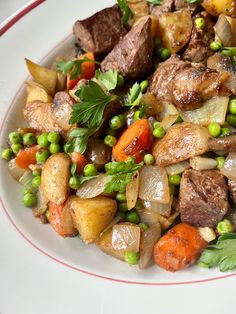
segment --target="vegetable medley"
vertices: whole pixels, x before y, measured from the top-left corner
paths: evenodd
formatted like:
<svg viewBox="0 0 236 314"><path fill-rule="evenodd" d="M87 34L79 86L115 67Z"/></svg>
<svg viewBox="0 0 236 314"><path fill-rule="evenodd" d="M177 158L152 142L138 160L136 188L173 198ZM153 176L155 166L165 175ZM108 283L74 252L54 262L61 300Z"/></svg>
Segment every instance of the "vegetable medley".
<svg viewBox="0 0 236 314"><path fill-rule="evenodd" d="M105 9L84 20L77 20L73 27L76 42L74 55L67 59L62 56L57 58L51 68L46 68L26 59L26 64L33 80L26 82L27 96L23 112L29 128L19 128L10 132L7 144L1 155L7 162L11 176L23 185L23 205L32 208L34 216L40 218L42 223L49 223L58 235L64 237L77 237L87 245L93 243L106 253L131 265L138 264L141 269L148 267L153 262L167 271L183 270L193 264L209 268L219 265L221 271L236 269L236 10L234 0L195 0L118 0L116 5Z"/></svg>

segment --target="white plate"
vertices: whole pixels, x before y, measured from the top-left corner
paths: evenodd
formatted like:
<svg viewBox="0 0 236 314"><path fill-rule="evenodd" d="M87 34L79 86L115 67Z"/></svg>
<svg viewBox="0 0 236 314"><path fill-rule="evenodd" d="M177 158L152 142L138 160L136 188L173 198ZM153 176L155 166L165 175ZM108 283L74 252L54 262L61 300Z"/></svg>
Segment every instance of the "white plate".
<svg viewBox="0 0 236 314"><path fill-rule="evenodd" d="M1 148L5 145L8 132L23 124L21 111L24 100L25 92L22 84L28 75L23 58L27 57L43 64L48 64L55 56L63 54L65 47L73 44L73 38L71 34L71 27L76 19L85 17L102 8L114 4L113 0L95 1L87 1L86 6L83 1L62 1L50 0L41 4L28 13L8 30L0 39L0 63L1 75L0 86L1 144ZM223 274L216 269L210 270L192 267L184 271L173 273L166 272L154 266L146 270L141 271L135 267L131 267L100 252L96 247L83 245L77 238L71 239L63 239L57 236L53 230L47 225L41 225L37 219L33 218L31 211L21 206L21 187L12 180L7 171L6 162L0 161L0 186L2 207L7 216L8 220L23 237L36 249L51 259L47 262L52 264L52 259L61 263L64 267L68 267L81 272L108 279L113 281L139 284L144 291L143 285L180 285L178 291L183 291L183 284L213 281L226 278L236 276L235 272ZM91 279L95 285L99 282L96 278ZM111 283L114 285L119 283Z"/></svg>

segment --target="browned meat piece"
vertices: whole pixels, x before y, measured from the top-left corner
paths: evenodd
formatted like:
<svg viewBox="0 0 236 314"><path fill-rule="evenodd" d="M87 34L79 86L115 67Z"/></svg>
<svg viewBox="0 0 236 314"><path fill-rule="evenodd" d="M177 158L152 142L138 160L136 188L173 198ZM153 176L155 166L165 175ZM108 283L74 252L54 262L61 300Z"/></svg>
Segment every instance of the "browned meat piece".
<svg viewBox="0 0 236 314"><path fill-rule="evenodd" d="M211 151L215 151L236 152L236 134L231 135L225 136L221 138L209 138L208 142L209 150Z"/></svg>
<svg viewBox="0 0 236 314"><path fill-rule="evenodd" d="M163 4L161 5L156 5L152 6L151 10L151 14L155 16L157 18L161 15L166 12L173 12L175 9L175 0L165 0Z"/></svg>
<svg viewBox="0 0 236 314"><path fill-rule="evenodd" d="M198 63L199 62L206 63L208 57L210 57L213 53L213 52L210 48L210 43L214 40L215 36L215 33L213 28L214 24L214 23L211 16L206 12L201 12L194 17L194 21L198 18L202 17L205 21L205 25L204 29L197 28L196 24L194 23L190 41L187 48L184 53L183 55L183 59L189 61Z"/></svg>
<svg viewBox="0 0 236 314"><path fill-rule="evenodd" d="M179 56L173 55L170 59L160 64L153 75L150 86L149 91L155 94L158 100L163 101L168 101L173 102L176 106L182 110L193 110L199 108L202 104L202 102L220 94L224 94L222 91L222 83L228 79L228 75L211 70L202 66L193 65L189 62L181 60Z"/></svg>
<svg viewBox="0 0 236 314"><path fill-rule="evenodd" d="M153 42L151 36L151 17L142 17L137 24L135 24L125 37L120 40L120 41L114 48L106 57L101 64L102 71L106 71L111 69L115 69L126 78L130 79L134 79L139 78L144 74L151 68L152 64Z"/></svg>
<svg viewBox="0 0 236 314"><path fill-rule="evenodd" d="M37 130L42 132L61 131L61 129L56 123L54 120L53 116L52 103L46 103L39 101L34 101L26 104L26 105L23 112L24 116L30 127Z"/></svg>
<svg viewBox="0 0 236 314"><path fill-rule="evenodd" d="M228 191L225 179L217 170L199 171L191 169L185 171L182 177L180 185L180 193L179 208L182 222L195 226L208 227L214 227L225 215L229 209L228 196Z"/></svg>
<svg viewBox="0 0 236 314"><path fill-rule="evenodd" d="M169 128L165 136L161 140L157 140L154 144L153 149L153 154L155 158L156 164L160 166L166 166L186 160L192 157L200 155L208 151L208 145L207 143L209 135L208 130L204 127L189 123L184 122L176 124Z"/></svg>
<svg viewBox="0 0 236 314"><path fill-rule="evenodd" d="M230 179L228 179L228 184L230 195L231 198L234 204L236 205L236 180Z"/></svg>
<svg viewBox="0 0 236 314"><path fill-rule="evenodd" d="M198 4L188 4L186 0L175 0L175 10L180 10L184 8L188 8L190 10L191 14L197 13L195 12L197 11L199 7Z"/></svg>
<svg viewBox="0 0 236 314"><path fill-rule="evenodd" d="M72 111L72 107L74 103L73 99L70 96L66 91L62 91L64 92L57 92L54 97L53 102L52 111L53 109L53 118L56 123L61 129L62 131L66 132L70 130L72 126L69 123L70 116Z"/></svg>
<svg viewBox="0 0 236 314"><path fill-rule="evenodd" d="M81 21L79 20L74 24L73 31L76 38L77 38L80 45L85 51L92 51L97 54L101 54L106 53L112 50L115 45L119 42L121 36L123 36L126 32L125 28L122 27L121 20L122 14L118 6L114 6L109 8L104 9L96 13L90 17Z"/></svg>

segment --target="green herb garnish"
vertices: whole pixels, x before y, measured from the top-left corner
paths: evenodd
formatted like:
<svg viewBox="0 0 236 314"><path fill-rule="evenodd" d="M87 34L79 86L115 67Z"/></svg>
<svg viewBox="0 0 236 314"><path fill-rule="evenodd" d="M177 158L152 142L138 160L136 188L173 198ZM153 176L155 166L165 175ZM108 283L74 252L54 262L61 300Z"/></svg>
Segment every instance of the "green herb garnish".
<svg viewBox="0 0 236 314"><path fill-rule="evenodd" d="M200 4L202 1L203 0L184 0L189 4Z"/></svg>
<svg viewBox="0 0 236 314"><path fill-rule="evenodd" d="M126 26L130 18L131 19L133 15L133 14L131 10L128 5L126 0L117 0L118 4L120 8L123 13L123 15L121 21L123 26Z"/></svg>
<svg viewBox="0 0 236 314"><path fill-rule="evenodd" d="M101 69L97 69L96 72L95 76L97 80L98 80L105 86L108 91L113 90L117 87L118 83L118 77L119 75L117 71L113 69L109 70L105 72L104 73L99 70Z"/></svg>
<svg viewBox="0 0 236 314"><path fill-rule="evenodd" d="M220 271L224 272L236 268L236 234L234 233L226 233L218 238L218 239L216 243L217 244L211 245L206 249L203 252L200 257L200 263L204 263L202 264L209 268L219 265Z"/></svg>
<svg viewBox="0 0 236 314"><path fill-rule="evenodd" d="M148 0L149 3L155 5L162 5L164 1L165 0Z"/></svg>
<svg viewBox="0 0 236 314"><path fill-rule="evenodd" d="M131 107L131 109L132 109L137 106L139 106L142 97L142 93L140 85L136 82L130 89L128 94L128 98L124 105L127 106Z"/></svg>
<svg viewBox="0 0 236 314"><path fill-rule="evenodd" d="M82 154L84 153L87 147L88 141L90 136L96 132L97 128L90 129L86 128L76 128L71 131L70 130L69 136L72 138L65 144L64 149L65 153L79 152ZM74 170L73 168L74 173L76 171L76 169Z"/></svg>

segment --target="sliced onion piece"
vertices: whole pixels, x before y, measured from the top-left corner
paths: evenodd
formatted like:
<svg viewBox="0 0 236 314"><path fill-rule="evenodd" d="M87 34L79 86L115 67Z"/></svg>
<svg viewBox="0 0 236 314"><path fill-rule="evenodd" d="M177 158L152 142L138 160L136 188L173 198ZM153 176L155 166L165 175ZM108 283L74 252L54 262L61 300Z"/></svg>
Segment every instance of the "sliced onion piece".
<svg viewBox="0 0 236 314"><path fill-rule="evenodd" d="M153 248L155 244L159 239L161 235L161 226L159 222L157 222L150 227L144 232L143 232L141 236L140 246L140 250L139 269L143 269L150 265L152 258L152 256Z"/></svg>
<svg viewBox="0 0 236 314"><path fill-rule="evenodd" d="M84 182L82 186L77 190L76 195L84 199L91 198L95 197L103 193L107 182L110 180L109 177L104 174L99 174L97 177L88 181Z"/></svg>
<svg viewBox="0 0 236 314"><path fill-rule="evenodd" d="M228 88L233 94L236 94L236 75L233 73L229 73L229 77L227 81L224 84L224 86Z"/></svg>
<svg viewBox="0 0 236 314"><path fill-rule="evenodd" d="M136 171L133 176L132 180L127 184L126 189L126 195L128 210L131 210L135 205L137 201L139 189L139 173L140 172Z"/></svg>
<svg viewBox="0 0 236 314"><path fill-rule="evenodd" d="M176 121L179 115L167 115L167 117L166 115L162 121L161 120L160 126L161 126L166 130L172 126Z"/></svg>
<svg viewBox="0 0 236 314"><path fill-rule="evenodd" d="M20 183L29 190L33 193L37 192L36 191L36 190L32 185L32 181L34 177L31 171L30 170L26 170L22 176L19 180Z"/></svg>
<svg viewBox="0 0 236 314"><path fill-rule="evenodd" d="M144 209L141 209L137 210L139 216L141 221L144 223L148 224L150 226L159 222L160 215L156 212L142 208Z"/></svg>
<svg viewBox="0 0 236 314"><path fill-rule="evenodd" d="M168 204L170 200L170 198L168 180L167 174L165 169L161 167L157 166L145 166L141 169L140 174L140 178L139 197L140 199L151 202L158 202L166 204Z"/></svg>
<svg viewBox="0 0 236 314"><path fill-rule="evenodd" d="M122 222L122 217L120 216L115 216L114 218L109 225L105 228L100 236L115 225L119 223L121 220Z"/></svg>
<svg viewBox="0 0 236 314"><path fill-rule="evenodd" d="M35 217L38 217L45 213L48 207L47 204L48 204L48 200L45 195L42 188L40 186L37 195L37 208L33 209L33 213Z"/></svg>
<svg viewBox="0 0 236 314"><path fill-rule="evenodd" d="M171 103L167 102L164 102L162 103L163 109L160 115L161 120L163 120L166 116L175 115L179 115L178 111L175 106Z"/></svg>
<svg viewBox="0 0 236 314"><path fill-rule="evenodd" d="M225 121L225 119L228 107L229 97L223 96L218 96L212 98L204 103L202 107L198 109L191 111L184 111L180 112L180 115L182 119L186 122L192 122L192 123L204 126L208 126L211 122L217 122L222 125Z"/></svg>
<svg viewBox="0 0 236 314"><path fill-rule="evenodd" d="M112 246L114 250L123 250L133 252L139 252L140 240L141 232L140 228L136 225L132 224L123 223L121 224L117 224L113 226L112 233Z"/></svg>
<svg viewBox="0 0 236 314"><path fill-rule="evenodd" d="M226 176L227 178L231 179L236 180L236 154L235 152L231 152L226 159L224 165L222 169L220 170L222 174Z"/></svg>
<svg viewBox="0 0 236 314"><path fill-rule="evenodd" d="M222 42L223 46L235 46L236 44L236 22L235 18L233 18L226 16L223 14L222 13L219 17L217 22L214 27L215 32L221 42Z"/></svg>
<svg viewBox="0 0 236 314"><path fill-rule="evenodd" d="M191 168L195 169L196 170L205 170L216 169L217 165L217 161L216 160L212 158L208 158L199 156L197 156L189 159L190 164Z"/></svg>
<svg viewBox="0 0 236 314"><path fill-rule="evenodd" d="M181 162L167 166L166 169L168 175L174 175L183 173L184 171L190 167L189 162L190 161L184 161L182 162Z"/></svg>
<svg viewBox="0 0 236 314"><path fill-rule="evenodd" d="M27 170L20 168L16 165L15 158L11 160L8 163L8 169L11 175L15 180L19 182L20 179L24 174Z"/></svg>
<svg viewBox="0 0 236 314"><path fill-rule="evenodd" d="M157 202L155 202L143 201L144 205L144 207L148 210L156 212L159 214L167 217L170 216L170 215L172 208L173 197L170 197L170 202L168 204L164 204Z"/></svg>

